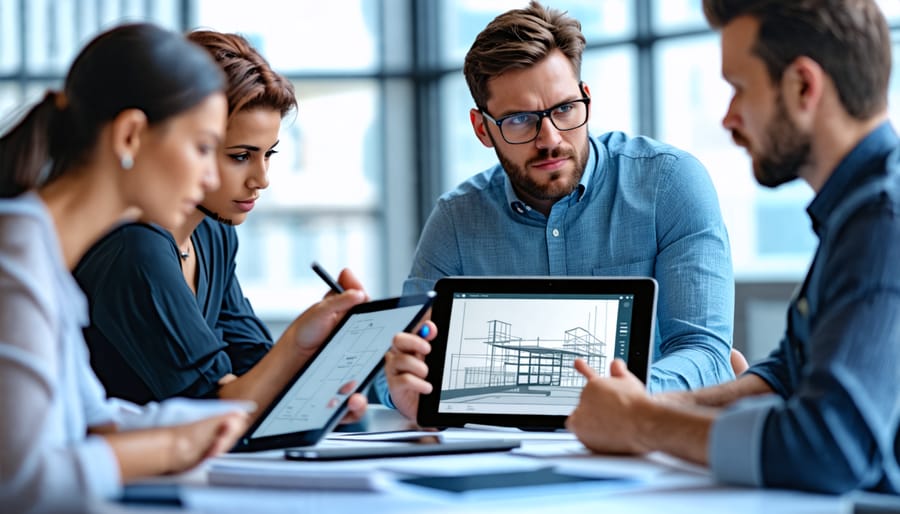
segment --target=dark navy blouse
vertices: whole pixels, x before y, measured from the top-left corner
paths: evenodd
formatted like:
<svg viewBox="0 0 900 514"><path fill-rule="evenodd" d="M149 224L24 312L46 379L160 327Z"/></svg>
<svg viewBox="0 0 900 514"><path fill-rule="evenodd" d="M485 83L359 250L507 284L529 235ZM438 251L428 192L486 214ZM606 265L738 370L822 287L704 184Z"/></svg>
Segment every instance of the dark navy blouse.
<svg viewBox="0 0 900 514"><path fill-rule="evenodd" d="M178 247L172 235L160 227L139 223L127 224L117 228L90 249L73 272L89 300L91 324L84 332L91 354L91 364L110 396L141 403L177 396L216 397L219 380L228 373L243 374L264 356L273 344L271 335L255 314L242 292L235 273L235 260L238 244L234 228L205 218L192 235L197 261L198 283L196 297L184 281Z"/></svg>

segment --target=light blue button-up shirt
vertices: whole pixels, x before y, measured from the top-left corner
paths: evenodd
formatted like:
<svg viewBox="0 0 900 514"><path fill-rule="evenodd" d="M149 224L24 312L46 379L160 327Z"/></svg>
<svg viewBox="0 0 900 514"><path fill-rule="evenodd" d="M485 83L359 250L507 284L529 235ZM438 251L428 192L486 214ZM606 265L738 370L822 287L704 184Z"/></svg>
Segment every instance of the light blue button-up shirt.
<svg viewBox="0 0 900 514"><path fill-rule="evenodd" d="M900 494L900 437L900 267L900 140L888 122L873 131L841 162L807 209L820 243L804 283L788 310L788 329L778 348L766 359L748 370L759 376L777 393L740 402L720 416L712 427L709 450L710 466L718 480L761 486L795 488L838 493L859 488Z"/></svg>
<svg viewBox="0 0 900 514"><path fill-rule="evenodd" d="M547 217L517 196L503 168L499 165L473 177L439 199L424 228L405 287L404 294L428 291L439 277L455 275L653 276L659 284L656 336L649 386L651 391L686 389L716 384L734 378L729 359L732 337L734 289L729 242L713 185L703 165L686 152L644 137L629 138L618 131L590 138L590 156L580 184L572 193L555 203Z"/></svg>

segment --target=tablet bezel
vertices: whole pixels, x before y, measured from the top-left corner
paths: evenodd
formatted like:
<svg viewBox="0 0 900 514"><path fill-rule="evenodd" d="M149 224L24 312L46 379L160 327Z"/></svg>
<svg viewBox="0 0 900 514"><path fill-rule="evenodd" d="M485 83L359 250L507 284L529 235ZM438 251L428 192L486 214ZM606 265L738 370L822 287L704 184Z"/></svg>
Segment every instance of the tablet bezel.
<svg viewBox="0 0 900 514"><path fill-rule="evenodd" d="M564 428L566 415L454 413L439 412L439 408L450 318L450 311L455 293L522 294L634 294L634 303L627 363L630 371L646 384L649 371L655 334L655 318L657 295L657 283L652 277L447 277L438 280L434 288L438 295L433 305L431 318L437 327L437 335L431 343L432 350L426 357L428 372L427 380L434 387L430 394L420 396L416 422L423 427L461 427L469 424L501 426L535 430L554 430Z"/></svg>
<svg viewBox="0 0 900 514"><path fill-rule="evenodd" d="M355 315L388 310L416 305L421 306L403 331L408 332L412 331L430 307L434 298L434 292L428 294L397 297L379 300L358 304L349 310L312 356L288 382L230 451L234 453L249 452L314 445L332 430L344 416L348 408L349 394L321 428L253 438L252 435L271 413L305 371L315 365L326 346L342 328L351 317ZM369 385L384 364L383 356L377 365L370 371L365 379L357 385L354 392L361 392Z"/></svg>

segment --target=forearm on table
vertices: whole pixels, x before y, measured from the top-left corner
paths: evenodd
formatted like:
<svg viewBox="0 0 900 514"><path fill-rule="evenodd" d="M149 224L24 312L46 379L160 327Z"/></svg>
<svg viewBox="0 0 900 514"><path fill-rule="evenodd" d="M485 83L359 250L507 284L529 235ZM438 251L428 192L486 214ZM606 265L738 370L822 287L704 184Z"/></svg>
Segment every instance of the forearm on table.
<svg viewBox="0 0 900 514"><path fill-rule="evenodd" d="M246 373L233 379L222 381L218 393L219 398L226 399L253 400L259 408L251 415L251 419L259 415L308 359L308 355L300 355L293 345L287 344L276 344L261 360Z"/></svg>
<svg viewBox="0 0 900 514"><path fill-rule="evenodd" d="M709 436L717 411L712 409L701 409L655 403L646 404L646 411L640 417L642 424L638 434L642 446L648 451L660 451L702 465L708 465L708 456Z"/></svg>
<svg viewBox="0 0 900 514"><path fill-rule="evenodd" d="M710 407L726 407L743 398L772 393L772 388L760 377L751 373L746 373L735 380L714 386L695 390L687 393L696 405Z"/></svg>
<svg viewBox="0 0 900 514"><path fill-rule="evenodd" d="M113 451L119 464L120 476L124 484L135 479L165 474L174 470L174 461L172 457L177 448L177 444L174 431L163 428L105 434L104 437Z"/></svg>

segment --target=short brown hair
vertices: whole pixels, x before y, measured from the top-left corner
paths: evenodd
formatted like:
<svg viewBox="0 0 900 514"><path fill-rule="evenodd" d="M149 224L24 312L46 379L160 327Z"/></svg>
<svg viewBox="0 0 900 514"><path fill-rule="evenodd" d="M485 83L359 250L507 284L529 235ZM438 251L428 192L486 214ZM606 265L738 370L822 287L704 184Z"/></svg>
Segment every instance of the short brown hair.
<svg viewBox="0 0 900 514"><path fill-rule="evenodd" d="M751 16L759 22L759 30L754 51L766 64L771 80L776 83L780 81L787 66L800 56L805 56L817 62L832 79L845 110L856 119L866 119L885 109L887 105L887 92L892 63L890 33L884 16L873 0L703 0L705 16L712 27L719 29L741 16Z"/></svg>
<svg viewBox="0 0 900 514"><path fill-rule="evenodd" d="M572 63L576 77L580 78L582 54L586 43L579 21L571 17L565 12L545 7L536 1L532 0L527 8L507 11L494 19L476 38L465 59L464 74L471 94L478 109L484 109L489 98L488 81L510 70L528 68L546 58L552 50L559 49Z"/></svg>
<svg viewBox="0 0 900 514"><path fill-rule="evenodd" d="M242 35L201 30L188 33L188 39L206 49L212 56L226 74L226 94L228 105L229 119L239 112L256 108L264 108L279 111L282 117L298 106L293 84L281 75L272 70L269 64Z"/></svg>

